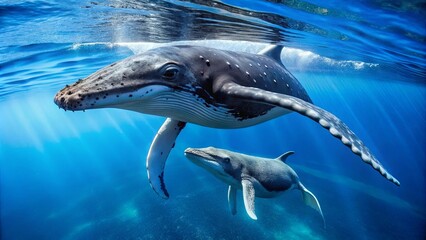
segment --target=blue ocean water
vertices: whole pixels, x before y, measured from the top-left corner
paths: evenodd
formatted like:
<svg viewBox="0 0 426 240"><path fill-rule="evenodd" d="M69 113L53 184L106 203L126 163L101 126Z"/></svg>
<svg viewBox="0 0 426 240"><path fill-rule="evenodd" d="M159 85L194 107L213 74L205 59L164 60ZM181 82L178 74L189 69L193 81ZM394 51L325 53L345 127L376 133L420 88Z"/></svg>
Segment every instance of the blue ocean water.
<svg viewBox="0 0 426 240"><path fill-rule="evenodd" d="M426 239L426 128L425 47L425 1L360 1L356 2L326 1L66 1L0 1L0 239ZM177 141L167 163L165 179L171 197L167 200L158 197L148 184L145 166L145 159L151 142L165 118L114 109L101 109L82 112L63 112L53 102L53 95L65 85L85 77L106 65L137 53L175 41L180 41L238 51L257 52L269 43L280 43L286 46L281 56L284 63L306 89L315 104L339 116L365 143L388 170L401 181L401 187L395 187L314 122L294 113L248 128L230 130L214 129L188 124ZM315 194L321 204L327 225L324 230L319 214L303 204L299 191L291 191L274 199L256 199L257 222L252 220L245 213L241 193L237 193L238 215L230 215L227 203L227 186L202 169L189 162L183 155L184 148L213 146L265 157L275 157L289 150L297 152L288 161L298 174L303 184Z"/></svg>

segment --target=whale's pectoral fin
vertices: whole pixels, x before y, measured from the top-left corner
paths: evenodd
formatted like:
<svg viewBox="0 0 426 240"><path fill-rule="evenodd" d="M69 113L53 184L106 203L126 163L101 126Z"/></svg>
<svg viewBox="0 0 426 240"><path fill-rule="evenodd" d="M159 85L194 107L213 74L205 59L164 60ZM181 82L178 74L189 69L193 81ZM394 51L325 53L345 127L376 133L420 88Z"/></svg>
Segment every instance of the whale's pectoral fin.
<svg viewBox="0 0 426 240"><path fill-rule="evenodd" d="M234 215L235 215L237 211L236 210L236 188L231 185L229 185L228 192L228 202L229 208L233 216Z"/></svg>
<svg viewBox="0 0 426 240"><path fill-rule="evenodd" d="M165 163L170 152L173 147L174 147L175 141L181 130L185 127L186 123L168 118L167 118L157 133L152 143L148 153L146 164L148 179L152 188L157 194L166 199L170 196L166 188L164 181L164 171Z"/></svg>
<svg viewBox="0 0 426 240"><path fill-rule="evenodd" d="M244 203L245 208L247 213L253 220L257 220L257 217L255 213L255 191L254 187L252 183L249 179L242 179L242 188Z"/></svg>
<svg viewBox="0 0 426 240"><path fill-rule="evenodd" d="M360 156L362 160L370 165L382 175L389 180L399 186L400 182L389 173L388 173L378 160L371 154L369 150L355 134L338 118L332 114L312 104L295 97L263 90L261 89L250 87L245 87L232 82L224 83L220 89L226 97L231 97L281 107L295 112L308 117L317 122L326 129L334 136L338 138L356 154Z"/></svg>
<svg viewBox="0 0 426 240"><path fill-rule="evenodd" d="M310 207L314 209L321 215L323 222L324 229L326 227L325 220L319 203L317 199L314 194L304 187L302 183L299 182L299 189L301 190L304 203Z"/></svg>

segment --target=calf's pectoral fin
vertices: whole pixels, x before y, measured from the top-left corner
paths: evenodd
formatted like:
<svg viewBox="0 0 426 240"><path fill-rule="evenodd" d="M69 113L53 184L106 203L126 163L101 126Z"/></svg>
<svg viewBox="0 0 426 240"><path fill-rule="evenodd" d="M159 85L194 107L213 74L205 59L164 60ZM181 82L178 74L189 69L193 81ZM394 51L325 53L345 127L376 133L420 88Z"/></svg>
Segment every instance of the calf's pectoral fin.
<svg viewBox="0 0 426 240"><path fill-rule="evenodd" d="M157 194L166 199L170 196L166 188L164 180L164 169L167 158L172 148L174 147L175 141L180 132L185 126L186 123L176 120L169 118L167 118L157 133L150 147L147 157L146 164L148 179L152 188Z"/></svg>
<svg viewBox="0 0 426 240"><path fill-rule="evenodd" d="M242 188L244 204L247 213L253 220L257 220L257 217L255 213L255 190L252 182L248 179L242 179Z"/></svg>
<svg viewBox="0 0 426 240"><path fill-rule="evenodd" d="M323 222L324 229L326 227L325 220L319 203L317 199L314 194L307 189L300 183L299 184L299 189L301 190L304 203L310 207L314 209L321 215Z"/></svg>
<svg viewBox="0 0 426 240"><path fill-rule="evenodd" d="M236 188L231 185L229 185L228 192L228 202L229 208L233 216L234 215L235 215L237 211L236 210Z"/></svg>
<svg viewBox="0 0 426 240"><path fill-rule="evenodd" d="M245 87L231 82L229 82L222 85L220 89L227 97L236 98L281 107L298 113L308 117L317 122L323 127L327 129L333 136L339 139L355 153L361 157L363 161L370 165L382 175L390 181L399 186L400 184L398 180L392 176L370 152L369 150L362 142L349 128L349 127L338 118L332 114L312 104L295 97L283 94L276 93L252 87Z"/></svg>

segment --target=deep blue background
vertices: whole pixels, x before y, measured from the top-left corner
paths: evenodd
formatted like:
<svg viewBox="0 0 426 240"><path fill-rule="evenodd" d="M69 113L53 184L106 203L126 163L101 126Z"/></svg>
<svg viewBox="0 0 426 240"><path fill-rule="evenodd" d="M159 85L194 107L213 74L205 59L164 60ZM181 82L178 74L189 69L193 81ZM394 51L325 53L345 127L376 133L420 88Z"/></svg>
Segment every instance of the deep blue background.
<svg viewBox="0 0 426 240"><path fill-rule="evenodd" d="M189 124L182 133L167 162L166 179L171 198L166 201L158 197L151 189L147 180L144 160L151 141L164 119L121 110L105 109L82 112L65 112L53 104L53 97L59 86L55 86L56 79L66 82L85 76L102 66L131 54L127 48L98 46L76 48L69 45L53 45L52 53L43 48L40 58L38 53L26 58L31 60L31 66L27 61L21 60L6 66L5 72L14 68L24 69L19 73L35 76L47 64L51 65L36 81L46 81L46 88L18 90L26 84L18 84L16 93L4 95L0 102L1 213L2 236L6 239L51 238L77 239L100 238L106 239L127 238L175 238L188 239L247 238L251 239L280 237L331 239L420 239L424 236L425 170L425 90L423 86L356 72L314 73L294 72L306 89L315 103L342 118L359 136L389 171L401 181L401 187L396 187L382 177L315 122L294 113L251 128L232 130L212 129ZM192 165L182 154L186 147L214 146L266 157L275 157L290 149L297 152L287 161L298 173L302 181L317 197L321 203L328 228L324 231L319 217L314 211L303 205L300 195L296 190L275 199L257 199L256 204L259 220L251 221L245 213L240 194L237 216L232 216L227 208L226 195L227 187L203 170ZM69 59L80 59L75 64ZM16 75L8 74L10 80Z"/></svg>

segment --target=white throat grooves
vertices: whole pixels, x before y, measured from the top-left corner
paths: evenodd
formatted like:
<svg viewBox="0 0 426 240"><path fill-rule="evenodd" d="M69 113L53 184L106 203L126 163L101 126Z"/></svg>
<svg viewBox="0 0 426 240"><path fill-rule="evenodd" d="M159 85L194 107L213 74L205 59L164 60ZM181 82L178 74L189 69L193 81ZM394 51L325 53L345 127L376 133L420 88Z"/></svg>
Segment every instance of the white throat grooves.
<svg viewBox="0 0 426 240"><path fill-rule="evenodd" d="M172 91L168 92L164 92L144 101L132 103L131 105L119 107L143 113L169 117L180 121L194 123L199 125L217 128L230 128L247 127L279 116L288 113L288 111L282 108L274 108L264 115L255 118L240 120L231 114L227 108L221 106L219 107L207 104L203 99L191 93L182 91Z"/></svg>

